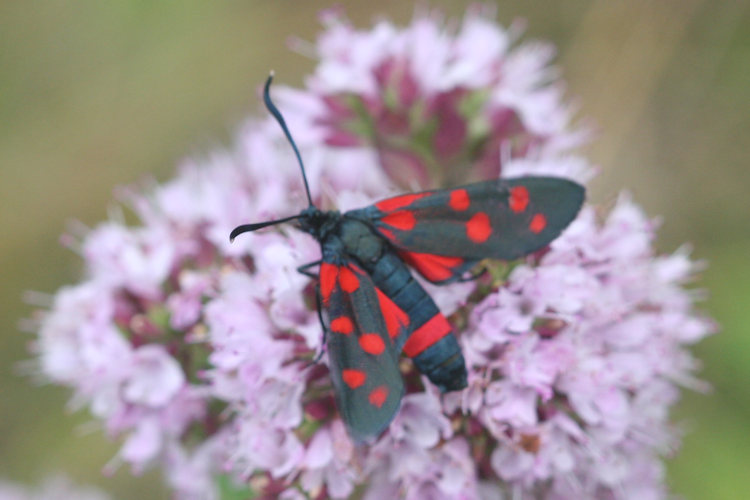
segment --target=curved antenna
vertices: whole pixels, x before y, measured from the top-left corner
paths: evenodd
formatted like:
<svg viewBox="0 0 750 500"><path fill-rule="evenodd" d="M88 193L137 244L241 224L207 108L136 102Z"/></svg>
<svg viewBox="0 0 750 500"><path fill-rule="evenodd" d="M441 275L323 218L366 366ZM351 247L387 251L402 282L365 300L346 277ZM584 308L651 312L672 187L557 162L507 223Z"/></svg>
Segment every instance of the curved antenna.
<svg viewBox="0 0 750 500"><path fill-rule="evenodd" d="M290 133L283 117L278 109L271 100L269 91L272 80L274 76L274 72L272 70L268 78L265 83L263 97L265 106L274 117L281 127L285 135L292 147L297 158L302 174L305 188L309 204L310 207L314 206L312 200L309 188L308 180L307 180L303 163L300 153Z"/></svg>
<svg viewBox="0 0 750 500"><path fill-rule="evenodd" d="M298 218L302 215L300 214L292 216L281 219L250 224L241 225L232 230L230 234L230 244L239 235L246 232L251 232L265 227L282 223Z"/></svg>

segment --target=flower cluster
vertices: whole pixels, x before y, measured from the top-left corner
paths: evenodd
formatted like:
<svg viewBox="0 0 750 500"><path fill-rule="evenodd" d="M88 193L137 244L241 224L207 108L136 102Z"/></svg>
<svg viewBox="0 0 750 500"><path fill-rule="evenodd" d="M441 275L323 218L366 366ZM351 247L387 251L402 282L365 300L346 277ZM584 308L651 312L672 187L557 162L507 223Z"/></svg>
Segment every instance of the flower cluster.
<svg viewBox="0 0 750 500"><path fill-rule="evenodd" d="M562 101L563 89L551 64L555 47L545 43L527 43L513 47L521 30L518 24L507 31L498 28L481 5L466 16L459 30L445 29L438 15L419 16L409 27L400 30L384 20L368 31L358 31L334 10L325 12L322 17L327 29L319 39L316 49L320 62L304 91L288 91L288 115L305 133L302 139L337 147L371 146L377 154L380 166L392 181L406 188L444 186L472 180L498 177L504 162L530 155L553 155L565 152L585 141L589 134L584 127L571 127L572 107Z"/></svg>
<svg viewBox="0 0 750 500"><path fill-rule="evenodd" d="M303 299L307 280L295 272L295 263L316 254L315 244L299 236L288 238L272 233L255 235L230 246L227 234L248 212L262 218L297 204L300 185L292 156L274 131L262 124L252 123L242 132L242 148L230 154L218 154L201 164L186 162L177 178L144 194L132 189L122 191L123 198L144 223L135 229L113 220L89 231L80 243L73 243L86 261L87 280L59 291L41 325L37 347L42 372L53 381L73 387L75 406L88 406L93 415L104 422L109 435L126 435L123 446L107 470L127 461L137 471L154 462L163 463L169 482L187 497L205 498L217 489L213 474L221 472L229 459L226 441L242 435L268 437L278 430L295 428L301 421L301 411L293 412L295 400L291 398L288 422L279 422L280 413L269 409L268 419L252 420L257 429L233 427L235 417L251 409L240 404L268 406L259 395L277 396L282 389L299 394L304 388L301 362L290 363L299 348L295 339L306 329L312 348L303 343L303 351L314 349L318 341L318 321ZM275 448L268 443L260 443L260 449ZM261 467L273 468L269 462L261 461ZM257 267L258 272L250 274L247 267ZM273 169L253 163L260 160Z"/></svg>
<svg viewBox="0 0 750 500"><path fill-rule="evenodd" d="M665 495L661 457L677 443L667 415L682 386L695 387L695 362L685 347L713 331L713 324L693 311L694 294L683 286L697 271L684 250L665 256L653 253L654 225L625 194L605 218L589 206L551 247L515 263L489 264L489 274L475 282L425 287L455 326L467 362L469 388L442 396L407 363L402 367L409 387L396 418L375 443L357 446L350 440L333 404L331 380L325 363L311 363L323 349L313 284L296 267L320 258L318 242L287 226L244 235L230 246L227 236L235 225L287 216L306 206L306 200L295 158L275 123L253 119L239 132L235 149L185 164L172 182L141 189L122 190L121 199L141 220L135 228L113 219L68 242L84 257L87 275L80 284L61 289L41 318L36 349L42 373L53 382L73 388L73 404L87 407L111 435L125 438L109 469L125 461L136 470L159 464L177 498L211 498L253 492L281 498L479 498L510 494L552 498L659 498ZM586 183L594 169L570 151L586 137L585 127L575 126L550 63L552 51L546 44L517 44L518 30L503 31L484 12L472 12L453 30L435 16L420 16L404 30L383 21L370 30L356 31L340 15L325 13L326 28L316 45L320 63L304 90L278 89L278 99L305 160L313 198L321 208L354 209L402 188L442 185L472 179L531 174L556 175Z"/></svg>
<svg viewBox="0 0 750 500"><path fill-rule="evenodd" d="M472 311L470 324L461 340L474 377L464 395L452 397L465 413L471 414L498 445L483 455L499 478L519 489L533 484L544 498L664 498L663 466L657 456L674 448L677 439L669 426L667 408L678 398L678 384L700 389L701 384L690 377L695 362L683 348L713 330L712 322L692 315L692 296L681 287L697 270L683 249L666 256L655 256L652 249L654 225L626 195L622 195L605 221L598 223L593 209L589 206L544 255L515 267L502 287L486 296Z"/></svg>

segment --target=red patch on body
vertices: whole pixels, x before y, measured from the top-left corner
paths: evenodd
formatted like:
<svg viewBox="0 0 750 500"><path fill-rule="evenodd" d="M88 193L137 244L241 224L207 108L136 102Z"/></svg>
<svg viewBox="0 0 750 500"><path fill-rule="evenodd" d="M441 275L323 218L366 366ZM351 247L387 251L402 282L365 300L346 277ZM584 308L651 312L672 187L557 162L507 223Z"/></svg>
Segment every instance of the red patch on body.
<svg viewBox="0 0 750 500"><path fill-rule="evenodd" d="M415 357L452 331L452 327L441 313L438 313L423 325L414 331L404 345L403 350L406 355L410 357Z"/></svg>

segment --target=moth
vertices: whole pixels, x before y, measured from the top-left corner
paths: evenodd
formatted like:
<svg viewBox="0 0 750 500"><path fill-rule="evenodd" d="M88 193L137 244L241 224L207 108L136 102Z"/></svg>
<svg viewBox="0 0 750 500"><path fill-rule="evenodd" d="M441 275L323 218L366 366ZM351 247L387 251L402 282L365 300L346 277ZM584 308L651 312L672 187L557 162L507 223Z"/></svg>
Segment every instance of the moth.
<svg viewBox="0 0 750 500"><path fill-rule="evenodd" d="M430 296L412 275L412 269L432 283L443 284L473 278L468 274L479 261L486 258L513 260L542 249L558 236L576 216L584 200L584 187L563 178L535 176L483 181L449 189L438 189L400 195L383 200L367 207L346 212L320 210L313 204L301 156L282 115L269 96L273 73L265 83L263 97L265 105L281 127L295 154L301 170L309 206L296 215L276 220L238 226L230 234L231 241L241 233L296 220L299 229L312 235L321 244L322 258L297 269L314 278L311 268L319 266L317 287L318 309L324 332L324 343L339 412L353 440L363 442L378 436L388 425L397 413L405 388L399 369L400 352L410 357L417 369L443 392L461 390L467 386L467 373L464 359L452 327Z"/></svg>

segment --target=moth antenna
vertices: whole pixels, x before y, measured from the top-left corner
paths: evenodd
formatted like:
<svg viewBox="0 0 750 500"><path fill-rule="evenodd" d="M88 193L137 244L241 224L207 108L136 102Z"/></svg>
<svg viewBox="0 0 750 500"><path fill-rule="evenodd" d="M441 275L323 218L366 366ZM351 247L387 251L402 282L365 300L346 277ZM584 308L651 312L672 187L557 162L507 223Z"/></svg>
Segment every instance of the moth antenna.
<svg viewBox="0 0 750 500"><path fill-rule="evenodd" d="M282 223L299 218L300 214L292 216L281 219L250 224L241 225L232 230L230 234L230 244L239 235L246 232L251 232L265 227Z"/></svg>
<svg viewBox="0 0 750 500"><path fill-rule="evenodd" d="M275 73L272 71L265 83L263 97L265 106L274 117L279 124L293 149L299 164L301 170L309 206L314 206L311 196L302 159L299 151L289 131L285 121L279 110L272 101L270 95L269 90Z"/></svg>

